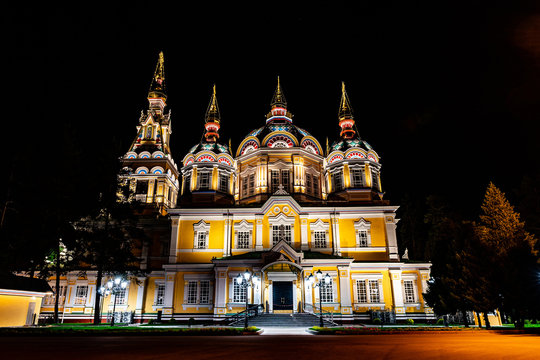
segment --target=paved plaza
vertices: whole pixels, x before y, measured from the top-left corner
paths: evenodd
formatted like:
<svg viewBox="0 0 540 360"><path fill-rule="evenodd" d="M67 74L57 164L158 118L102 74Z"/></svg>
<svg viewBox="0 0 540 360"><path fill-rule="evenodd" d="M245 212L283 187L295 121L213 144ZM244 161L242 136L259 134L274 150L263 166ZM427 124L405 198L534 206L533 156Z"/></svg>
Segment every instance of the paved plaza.
<svg viewBox="0 0 540 360"><path fill-rule="evenodd" d="M512 335L487 332L454 332L446 334L428 333L424 334L384 335L319 336L286 334L272 336L269 331L266 336L240 336L236 337L222 336L209 337L203 336L184 336L74 337L0 337L0 345L3 359L116 359L247 359L295 359L395 359L405 360L434 359L538 359L540 352L540 335ZM296 330L287 329L284 331L295 332Z"/></svg>

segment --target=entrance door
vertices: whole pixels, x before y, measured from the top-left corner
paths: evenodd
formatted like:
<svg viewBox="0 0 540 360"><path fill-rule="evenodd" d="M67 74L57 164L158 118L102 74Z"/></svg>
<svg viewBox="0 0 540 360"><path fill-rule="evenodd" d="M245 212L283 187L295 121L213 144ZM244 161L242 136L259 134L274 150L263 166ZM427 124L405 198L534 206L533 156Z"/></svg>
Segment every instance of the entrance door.
<svg viewBox="0 0 540 360"><path fill-rule="evenodd" d="M292 283L291 281L287 282L278 282L274 281L272 284L273 290L273 310L293 310L293 302Z"/></svg>

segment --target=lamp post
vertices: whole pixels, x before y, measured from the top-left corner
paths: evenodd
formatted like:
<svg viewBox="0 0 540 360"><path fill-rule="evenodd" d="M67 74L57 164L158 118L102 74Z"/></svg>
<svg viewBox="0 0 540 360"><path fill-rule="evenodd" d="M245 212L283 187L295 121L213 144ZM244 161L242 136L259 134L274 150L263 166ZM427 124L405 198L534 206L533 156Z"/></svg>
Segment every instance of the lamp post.
<svg viewBox="0 0 540 360"><path fill-rule="evenodd" d="M102 287L98 290L102 296L106 296L110 294L114 295L113 310L111 324L111 328L115 323L115 310L117 301L117 297L120 292L124 291L128 285L128 281L119 276L117 276L114 280L110 280L106 283L106 287Z"/></svg>
<svg viewBox="0 0 540 360"><path fill-rule="evenodd" d="M257 276L253 275L247 270L242 274L240 274L236 277L236 281L238 285L242 287L245 291L245 299L246 305L245 303L246 308L245 313L245 322L244 327L247 328L248 326L248 288L256 286L259 282L259 278Z"/></svg>
<svg viewBox="0 0 540 360"><path fill-rule="evenodd" d="M315 278L312 273L308 278L308 282L314 286L319 288L319 294L320 316L320 327L324 327L323 320L322 303L321 290L321 286L330 284L331 280L331 276L327 273L324 277L324 284L323 281L323 275L320 269L314 274L316 275L317 283L315 283Z"/></svg>

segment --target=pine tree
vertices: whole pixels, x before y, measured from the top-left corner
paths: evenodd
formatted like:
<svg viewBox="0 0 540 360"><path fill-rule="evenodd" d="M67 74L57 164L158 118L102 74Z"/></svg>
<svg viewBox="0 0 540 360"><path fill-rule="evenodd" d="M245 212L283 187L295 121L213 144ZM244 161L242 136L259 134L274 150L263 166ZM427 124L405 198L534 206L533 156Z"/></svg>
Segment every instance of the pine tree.
<svg viewBox="0 0 540 360"><path fill-rule="evenodd" d="M489 289L483 299L488 303L494 303L504 310L512 312L516 326L521 327L528 310L524 304L528 294L528 281L530 273L538 261L537 240L525 230L525 224L520 220L520 216L508 201L505 196L494 184L489 183L481 209L480 222L475 225L475 232L480 246L485 255L482 259L482 268L477 270L477 275L485 280L485 288Z"/></svg>

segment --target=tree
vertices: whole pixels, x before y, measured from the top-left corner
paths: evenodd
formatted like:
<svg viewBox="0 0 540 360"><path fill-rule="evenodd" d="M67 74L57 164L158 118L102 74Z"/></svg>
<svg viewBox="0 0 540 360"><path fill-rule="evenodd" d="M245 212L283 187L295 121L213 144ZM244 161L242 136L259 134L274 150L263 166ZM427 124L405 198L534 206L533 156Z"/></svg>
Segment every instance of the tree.
<svg viewBox="0 0 540 360"><path fill-rule="evenodd" d="M494 184L490 183L487 188L484 200L481 209L480 221L475 226L475 233L483 253L483 268L478 269L477 275L483 276L490 289L488 293L483 296L488 303L494 302L501 308L512 313L516 327L523 327L524 319L528 310L524 301L528 296L528 288L527 281L530 277L530 273L538 262L537 239L526 231L524 222L520 221L520 216L508 201L505 196Z"/></svg>

